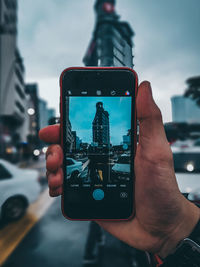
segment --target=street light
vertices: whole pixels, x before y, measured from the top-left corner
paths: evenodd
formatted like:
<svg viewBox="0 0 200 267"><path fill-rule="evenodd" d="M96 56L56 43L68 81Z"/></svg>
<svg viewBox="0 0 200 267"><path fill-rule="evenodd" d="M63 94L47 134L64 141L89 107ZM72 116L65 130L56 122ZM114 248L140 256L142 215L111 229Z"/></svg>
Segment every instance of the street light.
<svg viewBox="0 0 200 267"><path fill-rule="evenodd" d="M31 108L30 107L27 111L27 113L31 116L35 114L35 109Z"/></svg>

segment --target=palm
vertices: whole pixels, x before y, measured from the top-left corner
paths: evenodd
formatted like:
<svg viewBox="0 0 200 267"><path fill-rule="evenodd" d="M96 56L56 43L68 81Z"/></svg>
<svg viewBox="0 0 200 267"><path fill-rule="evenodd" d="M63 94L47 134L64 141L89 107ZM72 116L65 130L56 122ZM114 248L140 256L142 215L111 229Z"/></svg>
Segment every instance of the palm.
<svg viewBox="0 0 200 267"><path fill-rule="evenodd" d="M172 154L165 135L161 114L152 97L150 84L144 81L139 87L137 98L137 113L140 124L140 143L138 146L135 161L135 207L136 211L135 216L132 220L124 222L107 222L99 221L98 223L109 232L118 238L132 246L139 249L151 252L157 252L161 251L161 255L166 255L183 237L187 237L199 219L199 209L184 198L179 192L174 173ZM62 167L63 155L62 148L58 145L52 145L48 148L47 155L47 160L48 182L51 196L57 196L62 194L63 174ZM44 142L57 144L60 143L60 125L53 125L40 130L40 137Z"/></svg>
<svg viewBox="0 0 200 267"><path fill-rule="evenodd" d="M105 229L118 238L139 249L156 252L162 245L163 239L163 233L169 234L176 221L180 211L180 204L182 200L182 196L179 192L174 173L172 153L165 135L161 113L153 100L146 83L140 86L137 98L137 108L138 118L140 122L140 142L137 148L137 151L135 159L135 205L136 213L135 218L130 221L116 223L104 222L98 223Z"/></svg>
<svg viewBox="0 0 200 267"><path fill-rule="evenodd" d="M160 159L164 156L166 160L166 155L149 153L153 151L146 151L139 144L135 159L135 198L136 216L131 221L125 222L116 222L112 223L108 222L99 222L100 225L118 238L129 244L138 248L138 249L150 251L156 251L161 246L162 240L158 233L162 233L163 229L170 230L171 225L169 225L172 217L172 213L177 213L179 208L173 205L175 201L171 196L177 196L177 191L174 195L172 191L178 190L173 170L173 165L170 157L171 153L167 143L166 144L167 151L164 152L168 154L167 161L161 161L158 165L159 159L155 158L159 155ZM164 211L167 209L172 211L167 213L167 216L160 211ZM146 155L151 155L150 159ZM172 226L175 223L171 221ZM154 150L156 153L155 147Z"/></svg>

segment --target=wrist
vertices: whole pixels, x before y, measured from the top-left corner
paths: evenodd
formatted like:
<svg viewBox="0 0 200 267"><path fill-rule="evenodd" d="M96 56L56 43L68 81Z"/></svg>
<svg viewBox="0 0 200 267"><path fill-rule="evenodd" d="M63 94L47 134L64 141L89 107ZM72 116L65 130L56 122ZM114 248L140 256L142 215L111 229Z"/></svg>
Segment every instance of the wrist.
<svg viewBox="0 0 200 267"><path fill-rule="evenodd" d="M161 258L165 258L175 250L177 246L183 239L188 237L192 232L198 222L200 218L200 209L190 202L183 197L182 202L182 206L180 214L175 224L174 225L174 229L170 229L172 230L167 234L162 246L158 254Z"/></svg>

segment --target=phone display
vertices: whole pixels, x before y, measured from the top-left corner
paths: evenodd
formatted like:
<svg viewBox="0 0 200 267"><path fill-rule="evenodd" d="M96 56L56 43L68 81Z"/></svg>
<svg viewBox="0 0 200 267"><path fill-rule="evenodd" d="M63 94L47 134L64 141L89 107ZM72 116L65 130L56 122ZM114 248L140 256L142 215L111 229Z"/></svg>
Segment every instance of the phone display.
<svg viewBox="0 0 200 267"><path fill-rule="evenodd" d="M62 121L64 162L63 166L64 178L64 194L63 198L65 215L72 219L126 219L132 214L133 208L133 196L134 174L133 165L134 159L134 142L136 133L133 124L135 115L134 110L135 92L133 89L134 83L132 80L132 88L126 88L126 83L120 90L114 87L115 83L109 88L104 79L105 70L102 70L101 76L102 86L90 87L91 83L94 85L94 78L90 77L90 71L84 74L85 78L88 76L88 82L82 82L76 87L70 78L66 85L62 90ZM74 79L79 74L75 71ZM97 74L97 81L100 81Z"/></svg>

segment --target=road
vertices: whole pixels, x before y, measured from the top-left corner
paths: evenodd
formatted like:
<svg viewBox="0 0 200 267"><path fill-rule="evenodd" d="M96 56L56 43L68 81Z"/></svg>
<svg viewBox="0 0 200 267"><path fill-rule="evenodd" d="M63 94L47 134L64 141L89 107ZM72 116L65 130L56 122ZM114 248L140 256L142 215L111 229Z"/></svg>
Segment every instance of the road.
<svg viewBox="0 0 200 267"><path fill-rule="evenodd" d="M81 267L88 231L89 222L68 221L62 216L61 212L60 197L56 198L49 198L47 184L43 183L41 195L36 203L31 204L26 215L20 220L14 223L8 225L0 229L0 243L4 245L2 251L0 248L0 266L7 267L12 267L16 266L23 267L44 267L52 267L56 266L61 267ZM105 267L113 265L117 267L120 266L126 267L130 266L127 255L124 251L124 245L119 241L108 234L104 232L105 242L106 240L101 256L101 266ZM39 161L25 167L38 169L42 178L45 174L45 161L43 157Z"/></svg>
<svg viewBox="0 0 200 267"><path fill-rule="evenodd" d="M62 216L61 212L60 197L56 198L50 198L48 194L47 182L45 182L45 160L43 156L38 162L33 162L29 165L24 167L37 169L40 173L41 181L41 194L36 202L30 205L27 214L20 220L5 226L0 231L0 266L7 267L44 267L52 267L56 266L61 267L79 267L83 266L82 264L86 241L89 228L89 222L68 221ZM112 266L119 267L130 267L135 252L123 243L117 240L107 233L103 232L105 243L101 250L100 263L97 267L108 267ZM177 178L180 189L184 191L190 187L194 189L193 186L199 189L199 174L177 174ZM144 266L142 264L133 266ZM90 267L96 267L95 265Z"/></svg>
<svg viewBox="0 0 200 267"><path fill-rule="evenodd" d="M7 260L3 266L4 267L18 266L23 267L41 267L39 266L51 267L55 266L64 267L68 266L77 267L81 266L84 250L88 228L88 222L74 222L68 221L61 215L60 206L60 198L57 198L53 203L44 216L35 225Z"/></svg>

